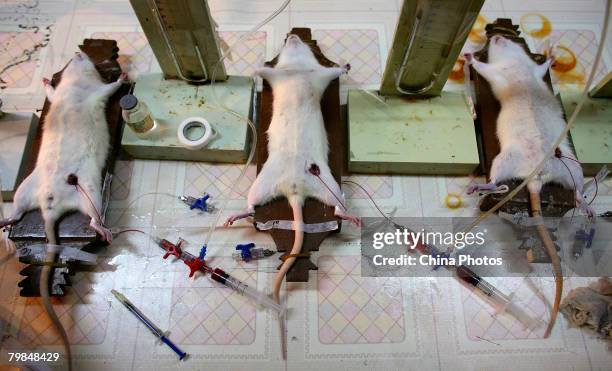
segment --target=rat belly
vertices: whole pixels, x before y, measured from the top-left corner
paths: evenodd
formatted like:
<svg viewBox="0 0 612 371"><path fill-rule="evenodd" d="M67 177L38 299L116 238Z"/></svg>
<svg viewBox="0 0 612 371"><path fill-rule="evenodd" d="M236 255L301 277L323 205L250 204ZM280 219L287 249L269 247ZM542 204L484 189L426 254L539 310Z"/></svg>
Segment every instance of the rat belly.
<svg viewBox="0 0 612 371"><path fill-rule="evenodd" d="M79 109L69 105L55 103L56 107L52 107L46 120L42 142L36 167L42 174L40 191L44 193L42 197L47 197L48 193L56 194L60 200L63 194L72 192L70 187L65 187L68 174L76 174L80 182L84 182L88 185L99 185L101 181L101 172L107 157L109 144L109 134L103 111L94 107L87 107L85 102Z"/></svg>
<svg viewBox="0 0 612 371"><path fill-rule="evenodd" d="M501 150L494 160L491 170L491 178L498 182L518 178L524 178L528 176L551 148L563 129L564 123L558 112L547 105L538 106L534 109L525 109L524 105L515 105L506 103L502 107L498 120L497 132L500 143ZM544 183L554 181L570 189L582 187L582 175L580 166L577 162L569 160L562 164L559 159L554 157L547 160L545 165L540 174ZM566 138L559 147L566 156L575 157Z"/></svg>
<svg viewBox="0 0 612 371"><path fill-rule="evenodd" d="M268 132L268 150L269 154L280 153L293 157L309 158L318 164L321 162L327 163L328 155L328 143L322 115L317 106L317 109L310 109L286 110L273 115Z"/></svg>

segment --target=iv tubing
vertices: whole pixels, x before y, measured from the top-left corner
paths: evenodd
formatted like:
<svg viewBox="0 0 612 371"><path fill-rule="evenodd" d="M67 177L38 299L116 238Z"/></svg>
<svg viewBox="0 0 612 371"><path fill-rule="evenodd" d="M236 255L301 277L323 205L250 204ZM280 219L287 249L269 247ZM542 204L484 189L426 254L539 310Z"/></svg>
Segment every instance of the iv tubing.
<svg viewBox="0 0 612 371"><path fill-rule="evenodd" d="M224 110L237 118L246 122L251 130L252 140L249 156L239 175L227 192L213 222L210 227L204 242L204 246L208 246L216 229L222 214L226 207L230 196L233 192L244 176L249 167L253 161L257 142L257 130L255 125L249 118L244 116L228 107L224 103L219 101L215 88L215 77L219 67L230 53L232 49L240 43L244 39L253 34L280 14L289 4L292 0L285 0L277 10L264 20L251 29L249 32L243 35L232 45L215 65L212 72L211 85L212 94L217 104Z"/></svg>

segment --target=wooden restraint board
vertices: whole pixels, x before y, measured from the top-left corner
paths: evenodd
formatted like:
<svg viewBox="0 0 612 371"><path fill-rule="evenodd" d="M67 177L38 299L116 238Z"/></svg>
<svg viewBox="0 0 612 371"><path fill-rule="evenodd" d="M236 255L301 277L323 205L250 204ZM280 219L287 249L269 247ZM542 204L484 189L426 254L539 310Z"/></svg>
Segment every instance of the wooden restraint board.
<svg viewBox="0 0 612 371"><path fill-rule="evenodd" d="M342 168L344 162L346 130L342 123L341 118L339 96L339 79L335 79L329 85L323 95L321 102L321 107L329 143L330 143L329 166L336 181L340 183ZM258 173L268 157L267 148L267 131L272 117L273 93L268 83L264 81L259 110L259 120L257 153ZM293 214L286 198L280 198L255 208L255 222L265 222L271 220L293 220ZM309 198L305 203L303 212L305 224L325 222L336 220L340 221L334 214L334 208L326 205L316 200ZM318 269L310 260L308 256L298 257L286 276L287 282L308 282L308 271ZM315 56L321 65L330 67L337 65L325 57L321 52L315 41L311 37L311 29L303 28L293 28L290 33L297 35L310 46ZM294 239L294 231L274 229L270 232L279 252L290 252ZM318 251L319 245L331 232L324 232L320 233L305 233L302 253ZM277 61L277 57L266 63L266 66L273 67Z"/></svg>
<svg viewBox="0 0 612 371"><path fill-rule="evenodd" d="M104 81L108 82L115 81L121 73L121 69L117 61L119 51L116 41L99 39L86 39L79 47L92 60ZM120 98L129 92L129 84L124 84L109 100L106 107L106 117L111 139L111 147L102 178L113 171L115 160L121 147L120 143L123 125L119 103ZM98 239L95 232L89 226L90 218L78 212L72 212L64 216L58 224L58 231L61 242L77 242L85 243L92 242ZM26 213L21 221L15 224L11 229L9 237L18 244L40 242L46 239L43 220L39 209ZM33 142L31 161L26 166L26 174L30 174L35 166L41 143L45 119L50 107L50 102L45 100L38 129ZM61 79L62 71L53 74L52 85L57 86ZM109 189L102 189L102 194L106 193Z"/></svg>
<svg viewBox="0 0 612 371"><path fill-rule="evenodd" d="M497 118L501 107L494 95L488 82L471 68L471 75L474 81L476 96L476 108L477 116L476 125L480 138L481 169L488 176L493 159L500 153L500 147L496 132ZM572 190L568 190L552 184L548 184L542 187L541 198L543 202L543 216L560 216L573 207L574 203L574 194ZM495 35L501 35L508 39L523 45L527 51L537 63L543 63L546 57L544 55L531 53L524 39L519 36L518 25L513 25L511 20L501 18L486 26L486 32L488 40ZM529 198L525 190L518 194L500 210L512 213L521 210L530 210L529 203ZM504 194L492 194L485 197L481 204L481 210L488 210L506 195ZM475 54L476 59L487 63L489 40L485 47ZM545 81L552 91L552 86L549 73L546 74ZM512 189L517 186L519 182L511 181L505 183Z"/></svg>

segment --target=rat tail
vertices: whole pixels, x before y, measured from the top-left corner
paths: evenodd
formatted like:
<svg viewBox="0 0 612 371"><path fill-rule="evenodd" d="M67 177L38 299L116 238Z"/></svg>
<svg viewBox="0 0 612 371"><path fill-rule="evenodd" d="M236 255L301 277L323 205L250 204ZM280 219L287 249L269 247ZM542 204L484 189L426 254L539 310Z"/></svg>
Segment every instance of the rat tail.
<svg viewBox="0 0 612 371"><path fill-rule="evenodd" d="M284 278L287 272L295 262L296 256L301 252L304 239L304 224L302 208L303 208L303 202L300 196L294 195L290 195L288 199L293 212L294 227L295 233L293 246L280 268L275 278L273 294L276 302L280 304L280 289ZM279 318L281 333L281 343L283 360L286 359L287 350L286 347L286 330L284 324L285 317L284 315Z"/></svg>
<svg viewBox="0 0 612 371"><path fill-rule="evenodd" d="M555 276L555 295L550 320L544 335L544 338L548 338L554 326L559 310L563 289L563 278L561 264L553 241L548 230L542 222L541 222L536 225L538 233L551 260ZM528 185L532 214L534 218L539 218L542 216L541 203L539 191L542 185L538 182L534 184L530 182Z"/></svg>
<svg viewBox="0 0 612 371"><path fill-rule="evenodd" d="M67 334L56 313L50 301L50 295L49 290L51 275L53 270L52 265L55 261L57 254L54 246L49 246L47 250L45 262L42 266L39 285L39 290L43 305L48 316L61 337L64 345L68 362L68 370L72 371L72 361L70 344ZM57 245L55 223L56 219L47 217L44 220L45 231L49 245Z"/></svg>
<svg viewBox="0 0 612 371"><path fill-rule="evenodd" d="M296 260L296 255L300 253L302 248L304 237L304 226L302 208L302 199L293 195L289 197L289 203L293 212L295 234L293 246L280 268L275 278L274 287L274 299L280 303L280 289L283 279L288 271Z"/></svg>

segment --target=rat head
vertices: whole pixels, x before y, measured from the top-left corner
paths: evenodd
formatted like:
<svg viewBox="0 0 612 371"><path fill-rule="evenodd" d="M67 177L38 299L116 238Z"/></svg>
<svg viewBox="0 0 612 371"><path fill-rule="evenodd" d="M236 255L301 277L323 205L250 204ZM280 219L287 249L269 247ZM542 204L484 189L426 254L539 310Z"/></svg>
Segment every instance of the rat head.
<svg viewBox="0 0 612 371"><path fill-rule="evenodd" d="M510 61L515 61L523 63L526 61L531 61L524 48L520 45L499 35L494 35L490 40L488 52L489 58L489 63L503 62Z"/></svg>
<svg viewBox="0 0 612 371"><path fill-rule="evenodd" d="M276 67L279 68L296 66L319 65L309 46L300 39L297 35L292 34L287 37L286 42L279 55Z"/></svg>
<svg viewBox="0 0 612 371"><path fill-rule="evenodd" d="M62 81L65 78L78 80L83 79L87 79L94 78L98 80L100 79L99 73L96 69L94 64L86 54L81 52L76 52L74 56L64 70L62 77Z"/></svg>
<svg viewBox="0 0 612 371"><path fill-rule="evenodd" d="M496 81L492 81L488 79L497 94L501 94L501 90L509 89L514 92L536 88L537 87L547 91L549 90L543 79L547 72L549 63L539 65L532 59L523 46L499 35L494 35L490 40L488 52L488 59L490 64L494 66L497 73L501 77ZM504 81L500 85L499 81Z"/></svg>

